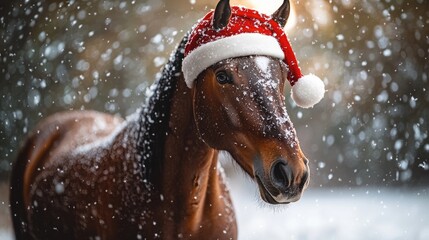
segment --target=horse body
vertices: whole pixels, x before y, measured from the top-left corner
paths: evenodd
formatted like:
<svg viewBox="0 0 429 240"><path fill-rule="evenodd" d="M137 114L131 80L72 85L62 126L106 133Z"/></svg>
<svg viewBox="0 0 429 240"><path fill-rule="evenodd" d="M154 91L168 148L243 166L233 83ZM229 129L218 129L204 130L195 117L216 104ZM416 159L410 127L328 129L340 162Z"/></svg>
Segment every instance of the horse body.
<svg viewBox="0 0 429 240"><path fill-rule="evenodd" d="M236 237L236 226L232 204L218 169L217 151L209 147L198 137L192 113L192 95L180 75L172 78L169 72L169 79L159 82L152 98L154 102L125 121L106 114L86 111L59 113L48 118L37 126L24 145L15 165L12 180L11 202L13 211L16 215L13 219L17 234L17 238L31 239L35 237L42 239L95 239L99 237L103 239L177 239L182 237L188 239L201 239L207 236L222 239L231 239ZM171 111L163 120L152 117L168 104ZM161 106L152 107L163 100L167 86L171 87L170 96ZM152 139L142 138L145 134L166 136L162 139ZM162 126L151 130L154 119L160 121ZM163 149L162 156L155 154L159 149ZM153 151L149 145L157 147Z"/></svg>
<svg viewBox="0 0 429 240"><path fill-rule="evenodd" d="M180 237L200 239L204 236L215 236L217 232L223 234L219 238L235 236L235 232L232 206L220 176L217 172L217 153L200 144L180 138L172 133L166 142L166 157L161 159L164 173L152 173L157 179L145 179L139 172L141 158L137 151L136 133L138 124L135 119L124 123L103 114L90 112L73 112L53 116L42 123L26 145L31 148L43 149L43 154L32 152L18 161L29 160L29 165L24 174L24 182L31 188L24 192L25 206L29 206L29 231L42 239L55 239L59 238L82 239L101 237L103 239L137 239L162 237L164 239L176 239ZM180 161L174 162L167 160L179 154L183 155ZM73 143L75 139L82 139L83 144ZM221 229L209 229L218 226L228 226ZM151 186L145 182L160 182ZM224 223L219 225L207 224L211 222ZM38 143L44 143L43 148L39 148ZM186 153L182 153L185 148L190 150ZM99 131L100 121L103 126Z"/></svg>

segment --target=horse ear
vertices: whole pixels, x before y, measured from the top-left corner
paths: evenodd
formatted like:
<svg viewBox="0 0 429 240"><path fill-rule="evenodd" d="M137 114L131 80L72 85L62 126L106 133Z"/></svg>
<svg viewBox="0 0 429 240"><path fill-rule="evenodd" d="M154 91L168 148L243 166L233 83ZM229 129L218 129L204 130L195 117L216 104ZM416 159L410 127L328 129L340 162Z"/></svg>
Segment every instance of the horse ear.
<svg viewBox="0 0 429 240"><path fill-rule="evenodd" d="M284 0L283 3L276 12L273 13L272 18L282 27L284 27L288 19L290 12L290 5L289 0Z"/></svg>
<svg viewBox="0 0 429 240"><path fill-rule="evenodd" d="M230 5L229 0L220 0L216 7L213 17L213 26L216 31L220 30L227 26L228 23L231 15L231 9Z"/></svg>

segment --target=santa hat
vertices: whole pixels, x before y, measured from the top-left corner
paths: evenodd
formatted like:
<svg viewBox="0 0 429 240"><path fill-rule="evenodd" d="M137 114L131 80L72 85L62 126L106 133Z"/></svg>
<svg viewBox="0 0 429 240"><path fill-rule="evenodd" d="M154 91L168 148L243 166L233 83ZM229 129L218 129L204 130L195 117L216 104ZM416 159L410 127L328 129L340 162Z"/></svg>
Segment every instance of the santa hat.
<svg viewBox="0 0 429 240"><path fill-rule="evenodd" d="M195 80L201 72L210 66L222 60L235 57L255 55L261 55L274 57L284 60L288 67L288 79L292 87L291 96L297 105L304 108L312 107L323 98L325 90L323 80L312 74L303 76L299 67L297 60L285 33L279 24L269 16L260 13L254 10L241 7L233 6L231 9L232 14L226 27L216 31L213 26L213 11L210 12L194 26L185 48L185 57L183 62L182 69L187 86L192 89Z"/></svg>

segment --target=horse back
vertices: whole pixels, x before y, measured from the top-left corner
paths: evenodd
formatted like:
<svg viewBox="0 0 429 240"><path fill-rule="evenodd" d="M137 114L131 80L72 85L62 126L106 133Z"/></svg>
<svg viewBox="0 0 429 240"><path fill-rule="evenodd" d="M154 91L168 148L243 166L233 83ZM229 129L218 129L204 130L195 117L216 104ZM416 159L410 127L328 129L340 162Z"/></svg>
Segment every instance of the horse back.
<svg viewBox="0 0 429 240"><path fill-rule="evenodd" d="M63 182L51 183L56 180L55 176L61 175L64 168L69 174L75 171L79 171L79 167L75 168L77 158L83 158L76 155L80 148L83 152L93 146L102 145L124 120L110 115L92 111L70 111L72 112L59 113L49 117L36 126L35 130L30 134L22 147L14 164L12 173L11 186L11 199L14 227L18 239L23 238L27 238L29 213L38 202L34 202L38 195L43 195L42 189L44 184L54 186L54 191L59 192L64 191Z"/></svg>

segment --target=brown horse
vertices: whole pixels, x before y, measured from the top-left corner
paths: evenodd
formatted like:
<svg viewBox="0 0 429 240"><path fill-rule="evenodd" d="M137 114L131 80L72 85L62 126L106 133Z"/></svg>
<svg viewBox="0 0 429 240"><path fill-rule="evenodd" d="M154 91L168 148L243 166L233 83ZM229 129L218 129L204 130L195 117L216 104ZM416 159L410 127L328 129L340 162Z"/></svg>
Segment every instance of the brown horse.
<svg viewBox="0 0 429 240"><path fill-rule="evenodd" d="M150 88L153 92L140 111L125 120L97 112L79 111L56 114L41 122L29 136L13 166L11 185L12 218L17 239L236 239L237 231L233 207L217 161L219 150L227 151L244 171L257 182L262 199L271 204L287 203L297 201L308 183L309 175L308 162L301 151L293 126L288 117L284 102L283 90L288 71L286 64L280 59L263 56L244 56L222 60L204 70L195 81L195 85L191 89L186 85L182 71L183 50L188 39L186 35L165 67L161 78ZM221 0L216 10L214 22L226 25L229 17L224 15L230 5ZM290 4L286 1L272 18L284 25Z"/></svg>

